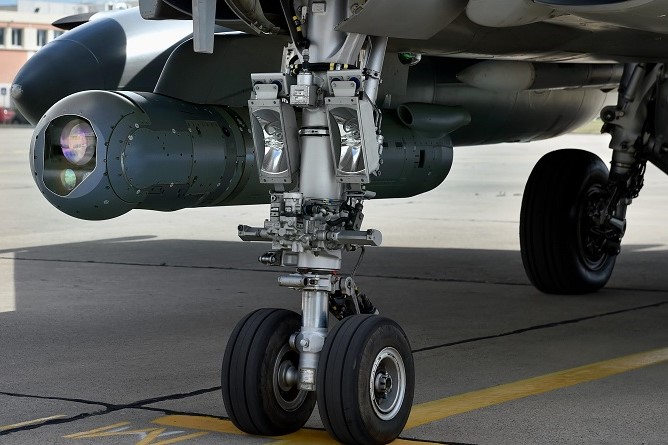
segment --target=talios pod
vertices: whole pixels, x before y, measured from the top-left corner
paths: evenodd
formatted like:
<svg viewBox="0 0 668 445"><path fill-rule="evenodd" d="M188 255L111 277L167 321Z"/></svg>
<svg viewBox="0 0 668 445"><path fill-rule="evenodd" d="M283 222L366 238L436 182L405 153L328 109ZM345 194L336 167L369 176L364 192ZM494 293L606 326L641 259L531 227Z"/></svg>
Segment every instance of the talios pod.
<svg viewBox="0 0 668 445"><path fill-rule="evenodd" d="M134 208L168 211L191 207L256 204L269 202L269 186L259 182L248 118L248 109L194 104L152 93L86 91L69 96L56 103L37 124L31 144L31 166L36 183L49 202L68 215L83 219L100 220L119 216ZM369 189L382 198L412 196L432 189L441 183L452 165L452 146L448 136L434 137L420 135L400 123L390 114L384 116L381 175L372 179Z"/></svg>

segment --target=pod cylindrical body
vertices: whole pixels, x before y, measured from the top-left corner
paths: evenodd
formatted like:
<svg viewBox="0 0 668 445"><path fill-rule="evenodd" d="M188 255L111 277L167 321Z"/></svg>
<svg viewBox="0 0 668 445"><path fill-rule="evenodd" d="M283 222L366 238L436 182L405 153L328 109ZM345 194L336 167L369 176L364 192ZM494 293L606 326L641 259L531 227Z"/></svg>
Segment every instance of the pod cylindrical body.
<svg viewBox="0 0 668 445"><path fill-rule="evenodd" d="M152 93L88 91L75 94L56 103L38 123L31 145L31 166L34 178L40 190L53 205L71 216L90 220L109 219L123 214L134 208L168 211L192 207L269 203L269 185L260 184L249 124L248 109L196 104ZM383 127L385 138L381 175L373 178L369 188L383 198L411 196L430 190L440 184L452 165L452 145L447 137L433 138L422 136L399 124L394 116L386 116Z"/></svg>

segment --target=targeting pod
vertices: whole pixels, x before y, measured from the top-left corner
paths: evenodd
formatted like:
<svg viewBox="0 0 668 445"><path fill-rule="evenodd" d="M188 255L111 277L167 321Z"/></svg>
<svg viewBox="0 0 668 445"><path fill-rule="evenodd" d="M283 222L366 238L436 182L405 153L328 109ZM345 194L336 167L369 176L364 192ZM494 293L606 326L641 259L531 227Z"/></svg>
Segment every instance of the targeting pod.
<svg viewBox="0 0 668 445"><path fill-rule="evenodd" d="M222 202L237 204L261 203L267 200L267 188L248 180L255 168L247 121L233 110L196 105L150 93L90 91L75 94L60 101L50 109L37 125L31 147L31 165L36 182L47 199L63 212L78 218L96 220L116 217L134 208L145 208L155 210L174 210L186 207L218 205Z"/></svg>
<svg viewBox="0 0 668 445"><path fill-rule="evenodd" d="M68 215L83 219L98 220L117 217L134 208L167 211L193 207L269 203L270 185L260 183L250 128L248 109L195 104L153 93L87 91L72 95L56 103L37 124L31 145L31 166L34 178L40 190L53 205ZM432 138L423 136L399 123L395 117L387 115L383 123L384 143L380 176L373 176L368 188L379 198L387 198L411 196L430 190L440 184L449 172L452 162L452 146L449 137Z"/></svg>

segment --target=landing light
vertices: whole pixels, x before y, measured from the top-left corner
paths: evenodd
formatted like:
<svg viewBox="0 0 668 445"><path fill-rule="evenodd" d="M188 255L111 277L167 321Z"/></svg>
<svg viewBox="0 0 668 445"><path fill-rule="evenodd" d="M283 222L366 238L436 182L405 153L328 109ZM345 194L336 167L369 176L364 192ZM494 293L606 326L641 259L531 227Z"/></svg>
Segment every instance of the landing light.
<svg viewBox="0 0 668 445"><path fill-rule="evenodd" d="M280 115L269 110L265 110L265 114L269 113L268 120L261 116L262 112L255 113L256 117L262 127L264 140L264 153L262 165L262 171L268 174L277 175L284 174L288 168L288 154L283 131L280 121Z"/></svg>
<svg viewBox="0 0 668 445"><path fill-rule="evenodd" d="M332 97L326 99L326 107L329 117L328 124L334 161L336 168L335 174L337 181L344 183L368 183L370 179L370 174L377 170L379 165L379 144L376 136L373 106L366 100L361 100L356 97Z"/></svg>
<svg viewBox="0 0 668 445"><path fill-rule="evenodd" d="M296 138L296 120L293 109L279 100L251 100L249 104L253 137L259 170L260 181L266 183L277 183L288 184L292 182L293 176L299 165L299 155Z"/></svg>
<svg viewBox="0 0 668 445"><path fill-rule="evenodd" d="M337 125L340 136L340 149L337 172L340 175L356 175L364 172L364 158L362 154L362 143L359 125L356 114L349 109L343 108L339 108L332 111L331 115L334 119Z"/></svg>

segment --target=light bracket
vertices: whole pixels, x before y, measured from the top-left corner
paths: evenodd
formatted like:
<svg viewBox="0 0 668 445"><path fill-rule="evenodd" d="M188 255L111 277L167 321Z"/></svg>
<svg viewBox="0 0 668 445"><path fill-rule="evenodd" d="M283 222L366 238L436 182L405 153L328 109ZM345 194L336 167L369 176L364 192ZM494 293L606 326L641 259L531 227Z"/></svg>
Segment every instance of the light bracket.
<svg viewBox="0 0 668 445"><path fill-rule="evenodd" d="M327 79L328 92L330 95L339 96L344 95L353 96L363 88L363 84L364 78L362 70L358 69L345 69L343 70L333 70L327 71L326 77ZM348 90L344 92L341 87L347 86L340 82L354 82L354 90Z"/></svg>

